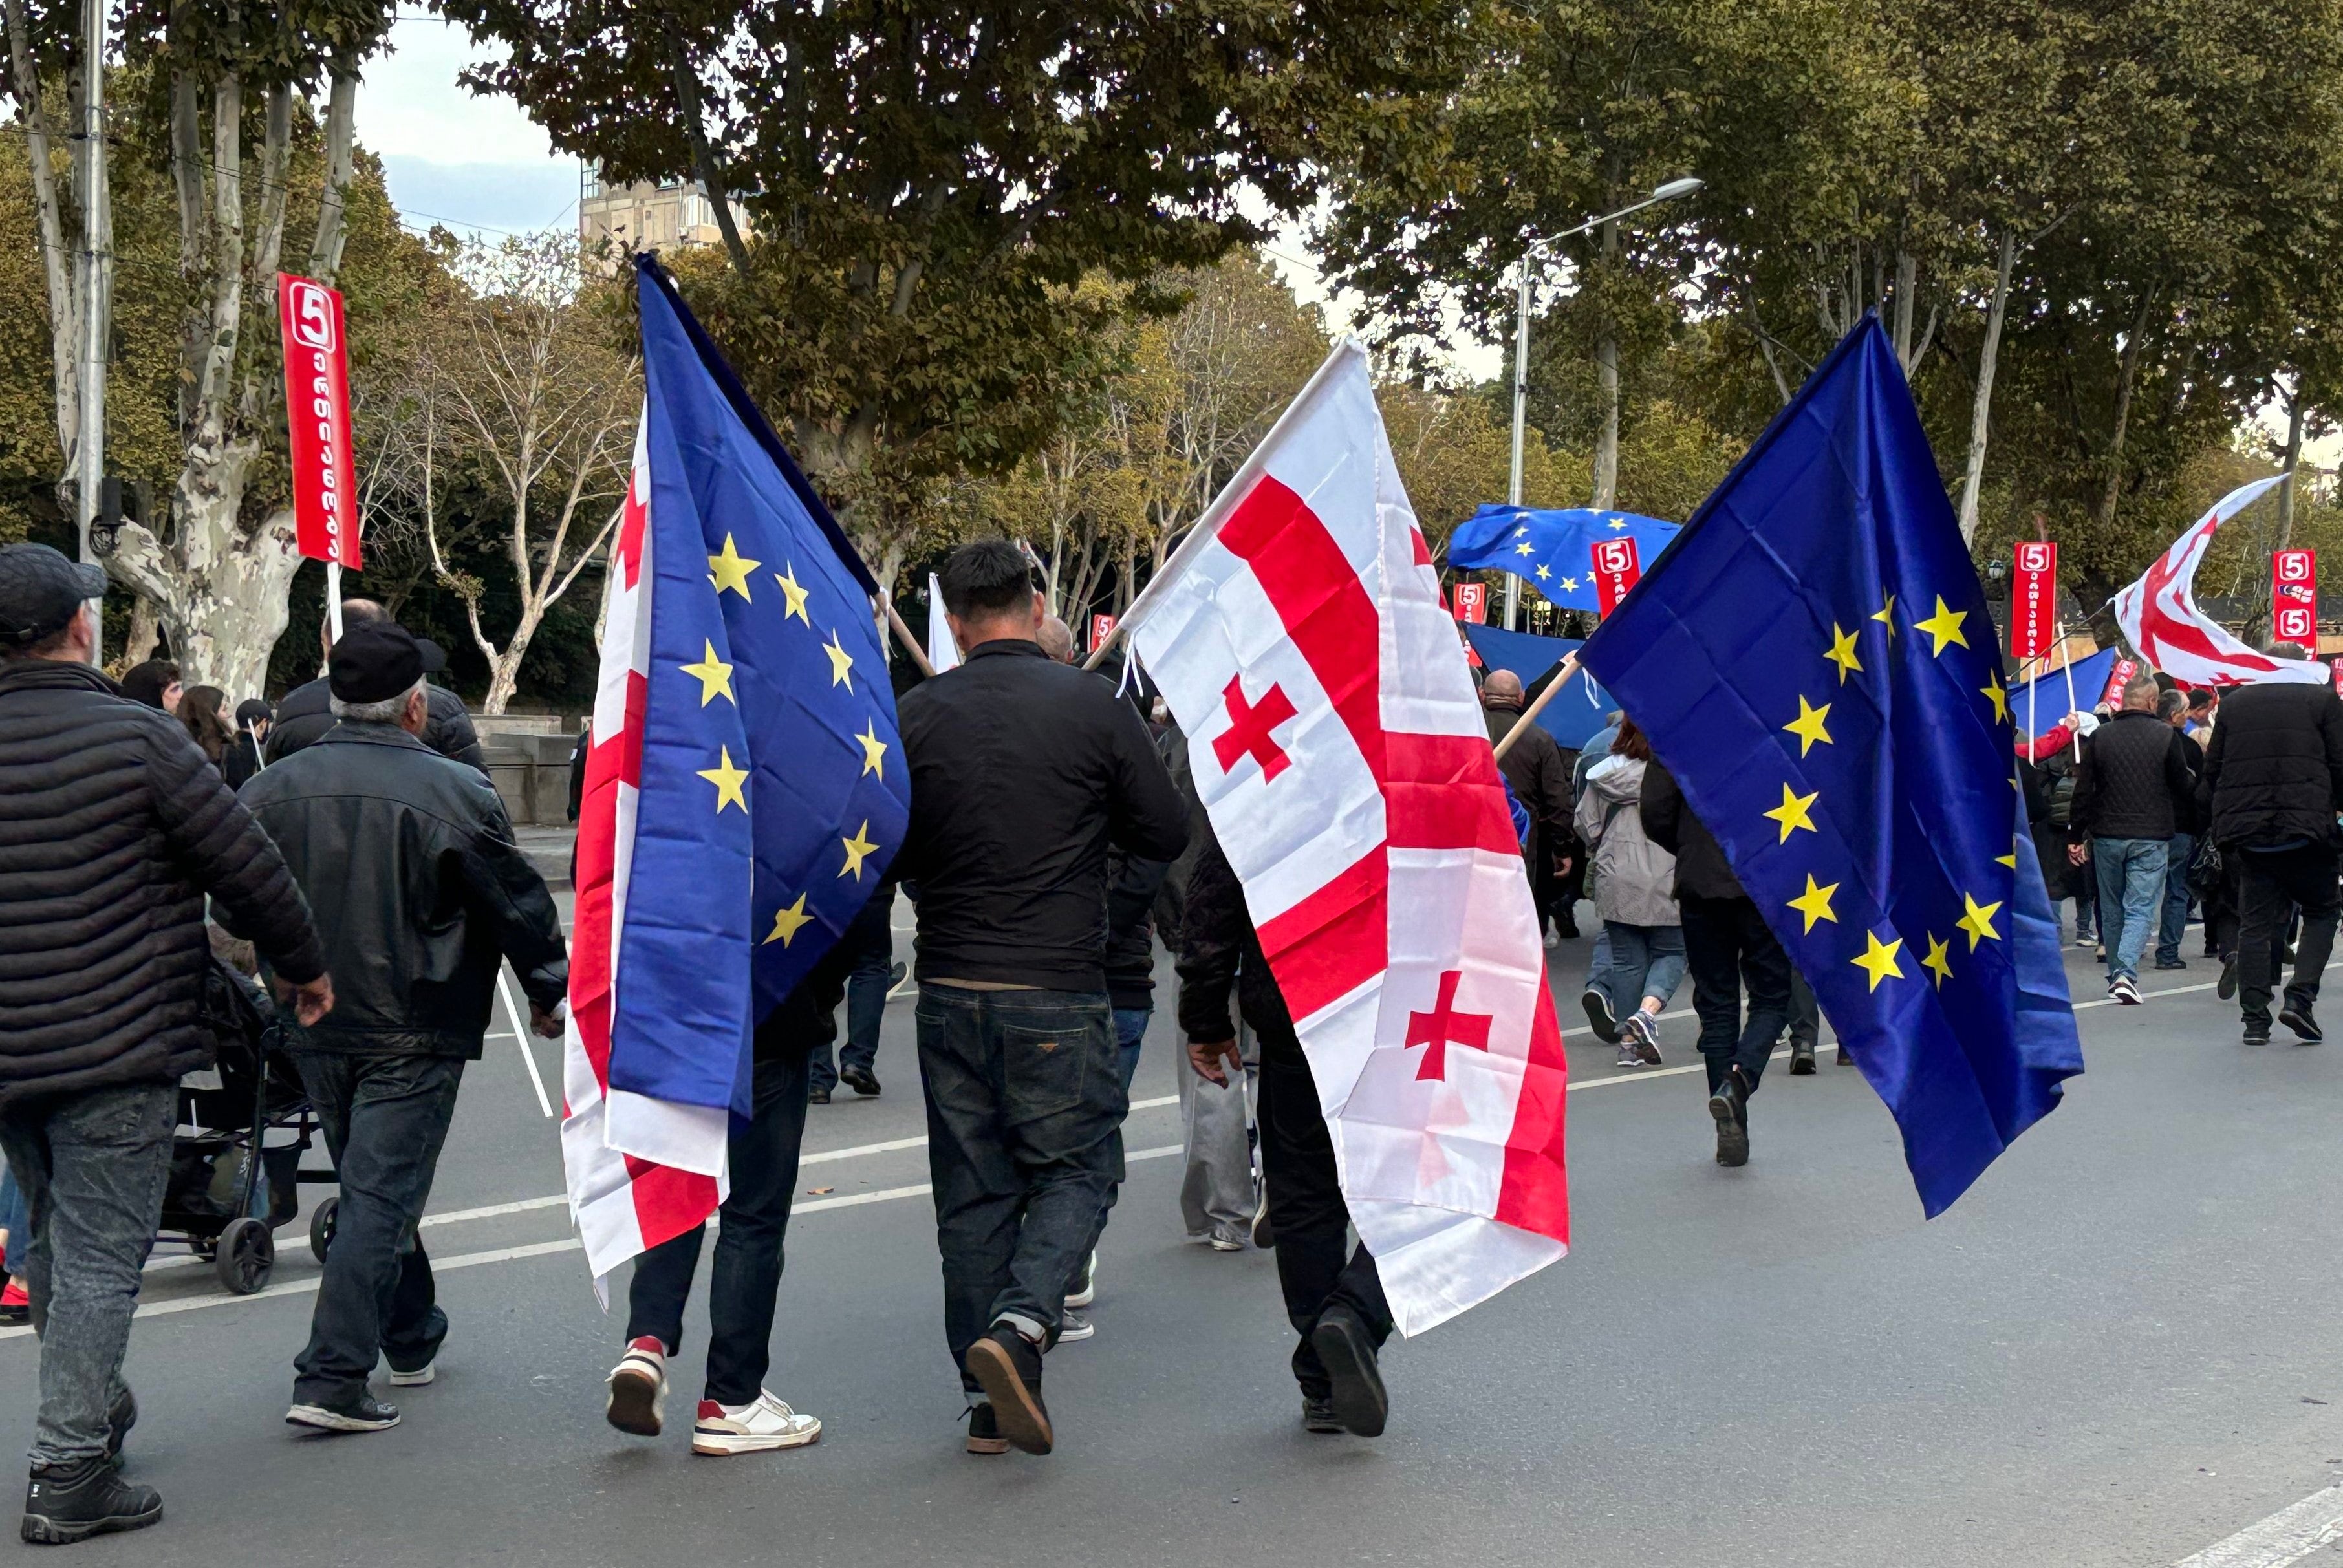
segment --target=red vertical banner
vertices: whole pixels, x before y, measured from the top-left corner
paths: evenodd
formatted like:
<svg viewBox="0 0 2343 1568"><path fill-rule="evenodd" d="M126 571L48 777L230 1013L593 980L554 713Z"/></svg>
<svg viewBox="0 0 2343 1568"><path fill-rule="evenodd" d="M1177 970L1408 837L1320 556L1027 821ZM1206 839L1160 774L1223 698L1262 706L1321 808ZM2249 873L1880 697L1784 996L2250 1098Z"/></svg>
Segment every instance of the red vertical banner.
<svg viewBox="0 0 2343 1568"><path fill-rule="evenodd" d="M1104 614L1094 614L1091 618L1091 647L1093 651L1103 646L1112 634L1117 622L1116 616Z"/></svg>
<svg viewBox="0 0 2343 1568"><path fill-rule="evenodd" d="M2139 660L2135 658L2119 654L2113 662L2107 685L2099 699L2099 705L2120 704L2124 689L2139 672L2142 667Z"/></svg>
<svg viewBox="0 0 2343 1568"><path fill-rule="evenodd" d="M1481 582L1463 582L1455 585L1453 596L1455 619L1473 624L1483 624L1486 618L1488 586Z"/></svg>
<svg viewBox="0 0 2343 1568"><path fill-rule="evenodd" d="M2338 658L2332 663L2334 688L2338 698L2343 698L2343 658Z"/></svg>
<svg viewBox="0 0 2343 1568"><path fill-rule="evenodd" d="M2019 541L2014 547L2013 594L2010 618L2011 654L2023 660L2047 656L2053 645L2056 581L2056 545L2043 541Z"/></svg>
<svg viewBox="0 0 2343 1568"><path fill-rule="evenodd" d="M277 283L298 554L306 558L338 561L345 569L358 569L360 558L343 301L339 292L303 276L278 273Z"/></svg>
<svg viewBox="0 0 2343 1568"><path fill-rule="evenodd" d="M1607 617L1640 579L1640 562L1634 538L1623 536L1596 541L1592 548L1592 560L1600 613Z"/></svg>
<svg viewBox="0 0 2343 1568"><path fill-rule="evenodd" d="M2299 644L2314 654L2317 650L2318 628L2315 594L2317 577L2315 551L2308 549L2282 549L2272 553L2273 634L2278 639Z"/></svg>

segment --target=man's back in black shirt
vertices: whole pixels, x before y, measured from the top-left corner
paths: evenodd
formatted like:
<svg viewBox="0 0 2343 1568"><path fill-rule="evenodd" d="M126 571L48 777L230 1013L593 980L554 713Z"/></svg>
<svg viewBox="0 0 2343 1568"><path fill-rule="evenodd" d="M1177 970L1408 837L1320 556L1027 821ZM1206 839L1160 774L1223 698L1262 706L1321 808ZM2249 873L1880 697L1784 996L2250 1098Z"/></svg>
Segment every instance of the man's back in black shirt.
<svg viewBox="0 0 2343 1568"><path fill-rule="evenodd" d="M901 698L898 714L913 789L910 827L893 873L918 886L918 977L1103 992L1107 911L1105 865L1110 842L1143 859L1170 860L1187 841L1187 814L1139 714L1098 676L1051 661L1033 641L1003 638L977 644L960 668L923 682Z"/></svg>

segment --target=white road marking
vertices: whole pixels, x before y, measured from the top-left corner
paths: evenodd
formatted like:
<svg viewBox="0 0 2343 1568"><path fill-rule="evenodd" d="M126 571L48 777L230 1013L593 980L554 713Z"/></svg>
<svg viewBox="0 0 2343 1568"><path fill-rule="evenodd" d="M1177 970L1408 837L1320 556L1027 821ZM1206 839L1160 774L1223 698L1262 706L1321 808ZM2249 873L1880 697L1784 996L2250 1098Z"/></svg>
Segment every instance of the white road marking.
<svg viewBox="0 0 2343 1568"><path fill-rule="evenodd" d="M2176 1568L2286 1568L2325 1548L2343 1543L2343 1484L2331 1486L2182 1561Z"/></svg>

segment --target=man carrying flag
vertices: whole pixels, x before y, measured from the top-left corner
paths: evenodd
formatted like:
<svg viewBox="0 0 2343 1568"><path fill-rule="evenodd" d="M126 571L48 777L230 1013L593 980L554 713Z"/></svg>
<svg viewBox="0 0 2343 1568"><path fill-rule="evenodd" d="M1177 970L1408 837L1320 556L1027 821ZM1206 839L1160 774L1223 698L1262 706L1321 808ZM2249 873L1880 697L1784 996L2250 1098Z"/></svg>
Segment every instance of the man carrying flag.
<svg viewBox="0 0 2343 1568"><path fill-rule="evenodd" d="M1634 716L1762 917L1804 975L1859 1067L1896 1115L1922 1202L1932 1217L1953 1202L2009 1143L2057 1104L2060 1081L2083 1069L2050 909L2035 859L2025 849L1999 645L1905 379L1875 317L1846 337L1583 650L1585 663Z"/></svg>
<svg viewBox="0 0 2343 1568"><path fill-rule="evenodd" d="M639 257L638 280L646 381L645 412L606 596L603 658L581 817L563 1143L571 1204L597 1282L634 1256L626 1354L610 1376L608 1418L621 1430L650 1436L661 1431L667 1362L680 1350L682 1313L709 1213L723 1209L709 1290L711 1343L692 1450L719 1455L797 1446L818 1438L821 1424L762 1390L814 1047L827 1044L842 981L834 950L902 843L910 789L870 603L876 584L654 260Z"/></svg>

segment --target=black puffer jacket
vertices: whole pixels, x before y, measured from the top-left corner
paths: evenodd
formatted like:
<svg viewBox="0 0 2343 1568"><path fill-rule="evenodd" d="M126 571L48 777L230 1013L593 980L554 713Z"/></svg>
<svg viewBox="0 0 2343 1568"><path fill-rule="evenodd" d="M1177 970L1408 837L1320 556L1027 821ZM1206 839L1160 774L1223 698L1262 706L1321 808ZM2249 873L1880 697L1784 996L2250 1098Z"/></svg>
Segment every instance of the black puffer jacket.
<svg viewBox="0 0 2343 1568"><path fill-rule="evenodd" d="M126 699L105 676L79 664L17 658L0 664L0 1101L30 1093L173 1080L209 1062L213 1044L196 1017L209 957L204 894L236 920L283 979L306 984L326 969L307 904L277 850L174 719Z"/></svg>
<svg viewBox="0 0 2343 1568"><path fill-rule="evenodd" d="M508 957L530 1000L550 1010L567 990L566 954L556 910L543 879L518 847L496 791L478 774L442 757L395 725L347 722L246 784L242 798L279 844L296 878L313 893L319 930L337 984L337 1007L306 1039L311 1048L375 1055L410 1054L478 1058L490 1020L498 968Z"/></svg>
<svg viewBox="0 0 2343 1568"><path fill-rule="evenodd" d="M1678 897L1717 899L1746 897L1718 841L1688 805L1672 775L1654 758L1645 769L1639 802L1639 816L1646 837L1675 857L1674 891Z"/></svg>
<svg viewBox="0 0 2343 1568"><path fill-rule="evenodd" d="M2180 733L2153 713L2129 709L2117 713L2101 724L2086 744L2072 803L2072 820L2095 837L2114 839L2168 839L2193 818L2188 803L2196 784Z"/></svg>
<svg viewBox="0 0 2343 1568"><path fill-rule="evenodd" d="M1231 1000L1260 1041L1265 1057L1300 1059L1301 1050L1290 1012L1266 959L1243 897L1242 886L1217 842L1208 835L1198 850L1187 890L1182 945L1176 960L1180 984L1177 1021L1188 1041L1215 1042L1233 1038Z"/></svg>
<svg viewBox="0 0 2343 1568"><path fill-rule="evenodd" d="M321 678L289 691L278 705L277 719L266 742L266 756L271 767L319 739L337 723L331 712L328 681ZM436 686L427 686L428 712L422 742L437 752L488 774L488 765L468 710L456 692Z"/></svg>
<svg viewBox="0 0 2343 1568"><path fill-rule="evenodd" d="M2325 844L2338 842L2337 810L2343 806L2343 704L2326 685L2273 683L2242 687L2222 699L2197 792L2200 807L2207 809L2213 839L2219 844L2278 844L2300 839Z"/></svg>

